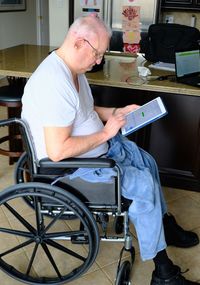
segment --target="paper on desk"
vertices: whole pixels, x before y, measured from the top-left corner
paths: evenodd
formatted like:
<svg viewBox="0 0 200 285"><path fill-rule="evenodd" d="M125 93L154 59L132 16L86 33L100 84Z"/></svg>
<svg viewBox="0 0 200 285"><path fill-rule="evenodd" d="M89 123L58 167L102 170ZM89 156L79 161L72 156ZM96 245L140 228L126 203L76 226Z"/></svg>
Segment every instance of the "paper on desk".
<svg viewBox="0 0 200 285"><path fill-rule="evenodd" d="M147 67L151 68L170 71L175 71L175 64L171 63L160 62L160 61L153 64L151 64Z"/></svg>

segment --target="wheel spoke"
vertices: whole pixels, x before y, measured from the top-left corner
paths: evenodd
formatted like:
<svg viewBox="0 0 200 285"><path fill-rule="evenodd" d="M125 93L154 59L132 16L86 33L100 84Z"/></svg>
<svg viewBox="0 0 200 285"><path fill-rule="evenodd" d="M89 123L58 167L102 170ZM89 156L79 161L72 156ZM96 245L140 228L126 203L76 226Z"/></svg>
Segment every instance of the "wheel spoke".
<svg viewBox="0 0 200 285"><path fill-rule="evenodd" d="M57 266L56 265L56 264L46 244L44 243L41 244L41 245L48 258L57 274L60 279L62 278L62 276L59 271Z"/></svg>
<svg viewBox="0 0 200 285"><path fill-rule="evenodd" d="M50 240L46 240L46 243L57 249L70 255L82 261L86 261L86 258L82 256L67 248L61 245L54 241Z"/></svg>
<svg viewBox="0 0 200 285"><path fill-rule="evenodd" d="M27 241L14 247L13 248L8 250L3 253L0 254L0 258L15 251L20 249L24 247L29 245L30 244L34 242L34 241L35 240L31 239Z"/></svg>
<svg viewBox="0 0 200 285"><path fill-rule="evenodd" d="M36 218L37 236L38 235L42 234L41 233L41 231L42 229L43 231L43 227L41 230L41 226L42 225L43 225L42 215L40 215L40 208L39 203L37 195L35 198L34 196L34 206Z"/></svg>
<svg viewBox="0 0 200 285"><path fill-rule="evenodd" d="M35 236L31 233L27 232L13 229L1 228L0 226L0 232L5 233L11 234L12 235L16 235L28 238L32 238Z"/></svg>
<svg viewBox="0 0 200 285"><path fill-rule="evenodd" d="M23 173L26 172L24 173L29 173L31 172L27 169L29 168L23 167L19 167L18 170L19 170Z"/></svg>
<svg viewBox="0 0 200 285"><path fill-rule="evenodd" d="M31 268L33 264L34 259L38 248L38 244L35 244L35 246L30 260L26 273L26 275L29 275Z"/></svg>
<svg viewBox="0 0 200 285"><path fill-rule="evenodd" d="M49 223L48 227L47 225L46 227L42 233L42 235L48 231L55 223L63 214L66 209L66 207L64 207L62 211L52 219L53 220Z"/></svg>
<svg viewBox="0 0 200 285"><path fill-rule="evenodd" d="M61 237L70 237L70 239L73 235L73 237L76 236L84 236L86 233L86 231L70 231L66 232L66 231L64 232L59 232L49 233L45 234L44 238L42 239L44 240L56 238Z"/></svg>
<svg viewBox="0 0 200 285"><path fill-rule="evenodd" d="M32 232L34 235L36 231L35 231L34 227L23 218L16 210L7 203L4 203L5 207L21 222L24 226L25 227L31 232Z"/></svg>

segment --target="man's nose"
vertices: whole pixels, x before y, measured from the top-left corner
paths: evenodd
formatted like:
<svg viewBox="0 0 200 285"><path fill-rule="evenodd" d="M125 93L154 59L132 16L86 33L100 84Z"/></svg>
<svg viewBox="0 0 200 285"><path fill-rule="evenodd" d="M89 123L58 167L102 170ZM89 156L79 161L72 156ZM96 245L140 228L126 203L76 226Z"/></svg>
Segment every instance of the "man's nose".
<svg viewBox="0 0 200 285"><path fill-rule="evenodd" d="M98 58L97 60L96 58L96 64L100 64L102 60L102 58Z"/></svg>

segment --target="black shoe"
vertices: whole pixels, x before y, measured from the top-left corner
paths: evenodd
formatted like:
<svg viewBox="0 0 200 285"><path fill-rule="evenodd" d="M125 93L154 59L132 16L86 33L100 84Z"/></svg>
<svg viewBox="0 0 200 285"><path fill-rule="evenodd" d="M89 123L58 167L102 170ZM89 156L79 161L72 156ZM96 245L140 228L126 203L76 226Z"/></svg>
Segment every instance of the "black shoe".
<svg viewBox="0 0 200 285"><path fill-rule="evenodd" d="M150 285L198 285L199 283L191 281L188 280L184 278L181 274L180 268L178 266L174 265L173 268L173 273L170 277L166 278L162 278L156 275L155 271L153 271L152 278Z"/></svg>
<svg viewBox="0 0 200 285"><path fill-rule="evenodd" d="M163 220L164 229L166 242L168 246L171 245L178 247L185 248L191 247L197 245L199 242L199 238L196 233L189 231L187 231L180 227L177 223L173 215L169 214L165 214Z"/></svg>

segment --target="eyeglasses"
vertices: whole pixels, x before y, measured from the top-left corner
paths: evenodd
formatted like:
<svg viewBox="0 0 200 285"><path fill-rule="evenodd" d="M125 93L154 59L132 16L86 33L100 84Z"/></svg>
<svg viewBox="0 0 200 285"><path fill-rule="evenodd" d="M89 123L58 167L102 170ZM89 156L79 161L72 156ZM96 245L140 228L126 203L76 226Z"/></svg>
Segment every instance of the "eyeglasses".
<svg viewBox="0 0 200 285"><path fill-rule="evenodd" d="M97 59L95 60L102 59L103 58L104 54L99 53L97 49L92 46L92 45L88 40L84 39L84 41L88 43L93 50L95 58Z"/></svg>

